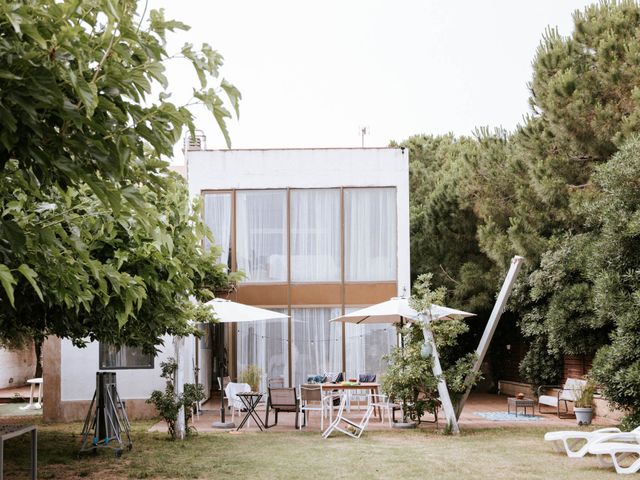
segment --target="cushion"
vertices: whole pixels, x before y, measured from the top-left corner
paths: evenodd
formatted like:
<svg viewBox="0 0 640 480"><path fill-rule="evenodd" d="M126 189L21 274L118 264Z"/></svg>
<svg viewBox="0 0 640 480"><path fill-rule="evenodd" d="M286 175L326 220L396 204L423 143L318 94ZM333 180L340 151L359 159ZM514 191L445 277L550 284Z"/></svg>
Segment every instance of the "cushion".
<svg viewBox="0 0 640 480"><path fill-rule="evenodd" d="M325 372L324 377L325 375L325 381L329 383L335 383L343 381L343 377L342 372L334 373L329 372Z"/></svg>
<svg viewBox="0 0 640 480"><path fill-rule="evenodd" d="M540 395L538 399L538 403L540 404L557 407L558 405L558 400L557 396L544 395Z"/></svg>

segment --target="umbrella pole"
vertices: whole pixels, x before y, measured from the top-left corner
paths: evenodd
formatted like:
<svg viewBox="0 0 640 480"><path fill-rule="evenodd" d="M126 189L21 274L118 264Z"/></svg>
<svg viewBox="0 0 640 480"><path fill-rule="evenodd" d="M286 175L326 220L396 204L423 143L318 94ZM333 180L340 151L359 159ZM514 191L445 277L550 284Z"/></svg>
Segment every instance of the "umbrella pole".
<svg viewBox="0 0 640 480"><path fill-rule="evenodd" d="M221 404L220 411L220 422L213 422L212 428L228 429L235 428L235 422L226 422L225 416L226 412L225 404L224 391L224 379L226 371L226 364L223 357L222 367L221 372L222 376L220 396L221 396L220 400ZM225 330L224 323L221 323L221 334L223 341L223 353L224 351L224 338Z"/></svg>
<svg viewBox="0 0 640 480"><path fill-rule="evenodd" d="M451 433L456 434L460 432L455 412L443 373L434 339L429 325L430 321L427 319L424 323L423 333L425 341L430 343L432 347L432 370L434 375L438 380L437 386L438 392L447 423L451 429ZM419 316L424 318L423 314Z"/></svg>

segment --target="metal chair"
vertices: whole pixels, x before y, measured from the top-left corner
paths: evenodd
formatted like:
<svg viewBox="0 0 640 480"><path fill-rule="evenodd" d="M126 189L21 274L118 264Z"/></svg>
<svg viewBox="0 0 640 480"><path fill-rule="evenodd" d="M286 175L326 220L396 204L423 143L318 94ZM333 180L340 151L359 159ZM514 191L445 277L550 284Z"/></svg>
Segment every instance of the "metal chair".
<svg viewBox="0 0 640 480"><path fill-rule="evenodd" d="M344 416L344 411L347 400L347 395L343 394L341 398L338 414L327 429L322 435L325 439L329 437L332 432L336 430L354 438L360 438L367 426L374 409L372 405L372 401L368 401L368 408L360 422L358 423ZM344 428L340 425L343 423L347 425Z"/></svg>
<svg viewBox="0 0 640 480"><path fill-rule="evenodd" d="M299 402L295 387L288 388L280 387L270 388L269 386L266 411L265 426L268 428L277 425L279 412L287 412L296 414L295 423L296 428L298 428ZM271 408L275 411L275 421L273 425L268 425L269 412Z"/></svg>
<svg viewBox="0 0 640 480"><path fill-rule="evenodd" d="M319 411L321 414L320 424L321 422L321 430L324 430L324 417L329 414L330 421L332 420L333 400L335 395L330 392L324 392L321 385L302 385L300 388L300 411L302 415L303 426L306 426L307 414L311 411Z"/></svg>

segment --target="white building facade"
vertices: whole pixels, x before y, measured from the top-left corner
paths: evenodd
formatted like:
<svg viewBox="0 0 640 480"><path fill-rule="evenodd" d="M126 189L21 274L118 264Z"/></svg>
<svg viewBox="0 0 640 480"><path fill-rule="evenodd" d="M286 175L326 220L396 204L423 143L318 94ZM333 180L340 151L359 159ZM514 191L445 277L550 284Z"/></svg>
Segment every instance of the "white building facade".
<svg viewBox="0 0 640 480"><path fill-rule="evenodd" d="M378 374L385 370L383 358L398 341L393 325L343 325L329 322L330 318L410 291L409 252L409 220L408 151L398 148L359 148L355 149L311 149L188 151L186 163L190 196L202 199L204 218L222 252L220 260L232 271L243 271L246 277L230 299L290 314L290 320L236 324L226 330L224 359L213 359L214 376L220 372L215 363L226 361L228 372L233 379L250 364L260 366L266 378L283 378L286 384L297 386L310 376L330 372L344 372L349 379L361 373Z"/></svg>

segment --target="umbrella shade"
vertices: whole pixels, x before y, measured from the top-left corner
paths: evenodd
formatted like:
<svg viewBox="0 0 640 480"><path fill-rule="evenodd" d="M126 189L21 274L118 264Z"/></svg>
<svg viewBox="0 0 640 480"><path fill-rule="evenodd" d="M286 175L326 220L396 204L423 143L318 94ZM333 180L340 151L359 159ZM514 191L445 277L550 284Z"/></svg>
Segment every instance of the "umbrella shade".
<svg viewBox="0 0 640 480"><path fill-rule="evenodd" d="M284 314L275 312L270 310L247 305L220 298L216 298L206 303L213 310L218 321L222 323L240 322L273 320L290 318Z"/></svg>
<svg viewBox="0 0 640 480"><path fill-rule="evenodd" d="M409 305L409 299L404 297L394 297L387 301L367 307L333 319L332 322L338 321L342 322L359 324L376 323L403 323L407 321L415 321L419 319L419 313ZM431 320L450 318L455 315L465 317L474 316L475 314L438 305L432 304L430 310L423 313Z"/></svg>

